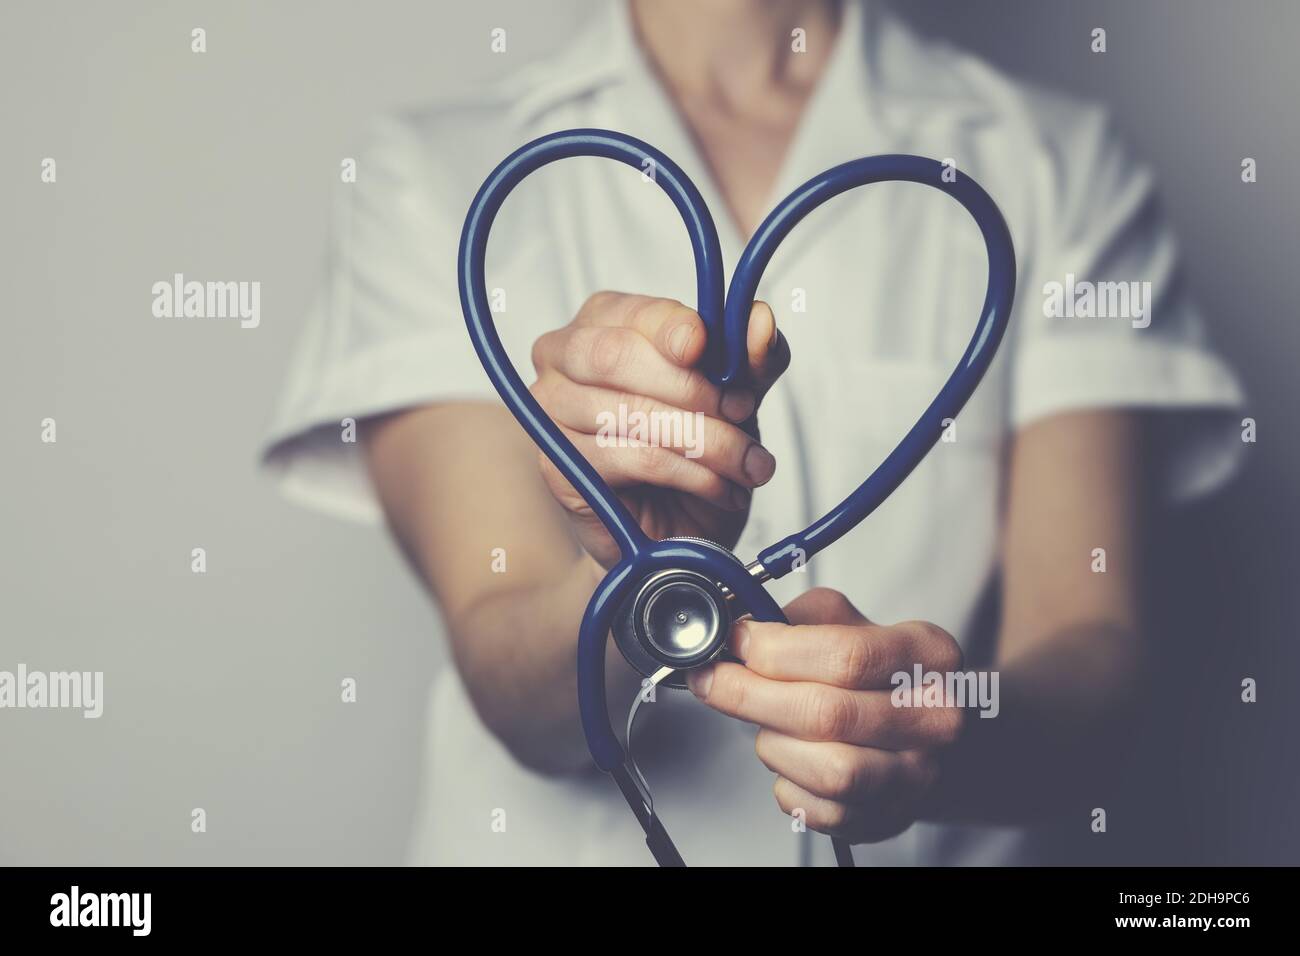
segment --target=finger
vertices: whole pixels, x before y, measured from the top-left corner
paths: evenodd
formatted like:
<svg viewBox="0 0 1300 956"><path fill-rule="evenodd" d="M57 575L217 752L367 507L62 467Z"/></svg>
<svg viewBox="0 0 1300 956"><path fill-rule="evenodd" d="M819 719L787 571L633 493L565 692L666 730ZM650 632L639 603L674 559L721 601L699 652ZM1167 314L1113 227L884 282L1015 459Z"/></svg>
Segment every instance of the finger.
<svg viewBox="0 0 1300 956"><path fill-rule="evenodd" d="M570 325L542 336L534 345L533 360L540 374L546 366L555 368L583 383L615 386L655 397L675 406L697 410L738 423L750 420L757 406L759 396L750 384L727 389L724 393L695 368L707 347L707 330L699 314L676 300L603 292L591 297ZM629 336L640 336L663 361L649 364ZM629 366L636 367L633 379L624 378ZM662 391L648 386L647 382L661 385Z"/></svg>
<svg viewBox="0 0 1300 956"><path fill-rule="evenodd" d="M678 300L612 292L600 292L588 299L575 318L573 326L591 328L623 328L635 331L652 344L660 354L678 367L691 368L701 359L707 343L707 329L698 313Z"/></svg>
<svg viewBox="0 0 1300 956"><path fill-rule="evenodd" d="M656 444L695 461L736 483L751 488L763 485L773 476L776 464L774 457L745 431L734 424L696 412L673 408L648 397L616 392L596 386L582 386L556 375L556 381L546 387L544 405L555 422L579 433L592 434L606 447L626 447L632 442Z"/></svg>
<svg viewBox="0 0 1300 956"><path fill-rule="evenodd" d="M750 491L729 481L708 468L669 449L648 445L634 445L622 448L601 446L594 437L560 427L566 436L612 488L617 489L646 485L675 490L698 498L724 511L738 511L748 506ZM543 459L542 472L552 491L564 506L572 511L581 512L585 507L585 501L548 459Z"/></svg>
<svg viewBox="0 0 1300 956"><path fill-rule="evenodd" d="M895 706L892 691L853 691L820 683L801 681L777 681L759 675L739 663L722 662L688 672L688 685L700 700L722 713L808 741L837 741L892 750L945 746L954 742L963 727L961 710L951 706Z"/></svg>
<svg viewBox="0 0 1300 956"><path fill-rule="evenodd" d="M824 798L868 807L878 811L892 808L926 791L936 775L934 759L919 751L894 752L836 742L809 742L765 729L757 735L755 749L760 761L775 773L790 780L809 792Z"/></svg>
<svg viewBox="0 0 1300 956"><path fill-rule="evenodd" d="M539 373L539 383L552 378L554 373L582 385L597 386L655 399L673 407L738 422L743 421L751 415L756 401L750 391L728 395L725 401L720 389L698 369L678 367L662 355L651 342L633 329L582 327L558 330L541 336L533 346L533 362Z"/></svg>
<svg viewBox="0 0 1300 956"><path fill-rule="evenodd" d="M755 383L760 398L790 365L790 352L787 340L778 330L774 313L768 304L757 300L752 307L747 332L747 347L751 380Z"/></svg>
<svg viewBox="0 0 1300 956"><path fill-rule="evenodd" d="M774 315L766 303L756 302L752 305L747 330L747 352L749 373L744 382L729 386L723 390L720 407L721 414L729 420L737 422L749 422L757 409L762 397L784 368L775 357L781 338L777 332Z"/></svg>
<svg viewBox="0 0 1300 956"><path fill-rule="evenodd" d="M792 626L744 619L734 626L730 647L752 672L780 681L813 681L853 690L870 690L896 686L895 674L911 674L917 664L926 672L952 673L961 669L961 651L952 637L933 625L917 622L889 626L820 624Z"/></svg>
<svg viewBox="0 0 1300 956"><path fill-rule="evenodd" d="M811 793L784 777L777 777L773 791L778 804L784 812L796 817L801 816L808 827L820 833L858 843L875 842L893 837L904 831L912 822L912 816L905 812L873 813L868 809L826 799Z"/></svg>
<svg viewBox="0 0 1300 956"><path fill-rule="evenodd" d="M801 819L807 827L817 832L837 837L846 835L855 822L855 810L846 804L817 796L784 777L778 776L773 786L773 794L782 811L797 819Z"/></svg>

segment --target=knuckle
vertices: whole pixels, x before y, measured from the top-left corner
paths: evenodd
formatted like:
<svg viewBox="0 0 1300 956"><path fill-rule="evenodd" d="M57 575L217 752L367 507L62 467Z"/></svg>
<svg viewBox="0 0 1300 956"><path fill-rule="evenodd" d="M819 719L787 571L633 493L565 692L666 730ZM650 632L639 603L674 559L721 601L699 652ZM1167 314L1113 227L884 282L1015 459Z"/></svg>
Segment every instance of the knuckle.
<svg viewBox="0 0 1300 956"><path fill-rule="evenodd" d="M530 358L534 368L539 374L549 363L549 357L555 346L559 333L553 330L545 333L534 340L530 353Z"/></svg>
<svg viewBox="0 0 1300 956"><path fill-rule="evenodd" d="M600 313L606 311L622 298L623 294L610 290L598 290L590 295L579 309L580 314Z"/></svg>
<svg viewBox="0 0 1300 956"><path fill-rule="evenodd" d="M580 387L560 374L542 374L529 390L548 415L557 420L568 418L566 412L582 407Z"/></svg>
<svg viewBox="0 0 1300 956"><path fill-rule="evenodd" d="M847 617L851 616L854 609L853 605L849 598L842 592L832 589L828 589L828 594L827 598L831 610L838 616L843 617Z"/></svg>
<svg viewBox="0 0 1300 956"><path fill-rule="evenodd" d="M950 634L939 626L927 621L908 621L903 625L913 637L918 661L934 669L944 671L955 671L961 668L963 657L961 648Z"/></svg>
<svg viewBox="0 0 1300 956"><path fill-rule="evenodd" d="M831 655L830 668L832 680L841 686L857 688L864 684L873 671L876 658L876 653L870 640L864 634L856 633L846 638L835 641L831 646Z"/></svg>
<svg viewBox="0 0 1300 956"><path fill-rule="evenodd" d="M681 303L674 300L648 296L635 296L625 307L626 318L630 326L637 330L637 334L653 340L657 330L662 328L675 307L680 307Z"/></svg>
<svg viewBox="0 0 1300 956"><path fill-rule="evenodd" d="M849 703L843 695L831 692L829 688L814 686L808 692L807 710L809 728L817 740L837 740L844 736L851 723L852 715Z"/></svg>
<svg viewBox="0 0 1300 956"><path fill-rule="evenodd" d="M964 657L961 647L953 637L941 629L936 629L936 653L939 660L939 667L944 670L954 672L962 669Z"/></svg>
<svg viewBox="0 0 1300 956"><path fill-rule="evenodd" d="M642 320L649 314L649 310L657 300L653 297L641 296L636 296L628 299L625 305L625 314L628 320L635 322Z"/></svg>
<svg viewBox="0 0 1300 956"><path fill-rule="evenodd" d="M824 586L817 586L805 592L804 599L811 602L815 602L818 607L828 607L829 603L838 592L831 588Z"/></svg>
<svg viewBox="0 0 1300 956"><path fill-rule="evenodd" d="M586 347L586 358L588 366L594 375L603 378L613 377L625 367L630 358L631 340L622 329L601 329L591 336Z"/></svg>
<svg viewBox="0 0 1300 956"><path fill-rule="evenodd" d="M814 597L826 623L843 623L853 620L855 610L853 604L846 595L836 589L825 587L819 587L810 592Z"/></svg>
<svg viewBox="0 0 1300 956"><path fill-rule="evenodd" d="M678 311L687 308L679 301L671 298L653 297L644 297L636 302L630 311L637 318L651 325L657 325L665 323L676 315Z"/></svg>
<svg viewBox="0 0 1300 956"><path fill-rule="evenodd" d="M821 789L826 797L837 800L848 798L858 790L862 781L862 769L853 755L846 753L835 753L827 758L822 769Z"/></svg>

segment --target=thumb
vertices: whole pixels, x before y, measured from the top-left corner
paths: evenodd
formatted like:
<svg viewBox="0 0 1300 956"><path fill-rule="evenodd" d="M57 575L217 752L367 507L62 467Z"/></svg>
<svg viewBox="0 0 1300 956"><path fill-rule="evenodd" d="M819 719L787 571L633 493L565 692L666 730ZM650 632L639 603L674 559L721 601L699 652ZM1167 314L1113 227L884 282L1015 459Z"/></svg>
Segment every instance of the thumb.
<svg viewBox="0 0 1300 956"><path fill-rule="evenodd" d="M750 372L759 399L789 366L791 358L788 342L778 329L773 311L768 304L757 300L751 309L747 332L747 348Z"/></svg>

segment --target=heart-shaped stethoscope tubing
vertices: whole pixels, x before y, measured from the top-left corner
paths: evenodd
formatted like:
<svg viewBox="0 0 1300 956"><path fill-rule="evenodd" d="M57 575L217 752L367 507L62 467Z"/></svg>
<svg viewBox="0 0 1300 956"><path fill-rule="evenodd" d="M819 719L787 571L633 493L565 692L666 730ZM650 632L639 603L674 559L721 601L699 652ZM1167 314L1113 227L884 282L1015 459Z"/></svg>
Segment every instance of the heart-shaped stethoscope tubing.
<svg viewBox="0 0 1300 956"><path fill-rule="evenodd" d="M656 684L670 674L714 660L723 650L731 621L746 614L756 620L786 622L780 607L762 585L800 566L863 520L899 486L940 438L947 419L955 419L991 364L1010 317L1015 288L1015 255L1010 233L996 204L975 181L932 159L902 153L856 159L820 173L796 189L767 216L744 249L724 300L720 246L712 217L700 193L678 165L648 143L614 131L575 128L540 137L514 151L488 176L469 207L462 233L457 267L461 304L474 348L497 392L531 438L578 491L618 545L621 556L593 594L580 625L577 655L577 683L582 727L595 764L613 776L645 832L647 845L660 865L683 865L654 809L644 782L613 730L606 701L605 652L612 627L628 661ZM508 194L529 174L553 161L576 156L602 156L632 166L667 192L685 222L695 256L698 310L709 336L701 368L716 385L740 383L748 373L747 322L762 273L782 240L812 209L848 190L875 182L902 181L934 187L955 199L971 214L985 239L989 281L976 330L950 378L897 446L849 496L808 527L768 547L748 567L724 547L694 538L651 540L589 462L574 447L531 394L508 357L493 322L485 281L486 247L492 222ZM853 863L846 844L835 840L836 857L842 866Z"/></svg>

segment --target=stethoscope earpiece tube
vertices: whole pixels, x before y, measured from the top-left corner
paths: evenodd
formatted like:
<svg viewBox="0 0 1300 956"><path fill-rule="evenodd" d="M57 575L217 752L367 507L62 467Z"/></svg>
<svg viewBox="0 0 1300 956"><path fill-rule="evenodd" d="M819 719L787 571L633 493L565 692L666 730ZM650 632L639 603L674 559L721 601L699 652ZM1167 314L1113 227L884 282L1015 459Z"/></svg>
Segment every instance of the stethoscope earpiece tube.
<svg viewBox="0 0 1300 956"><path fill-rule="evenodd" d="M831 544L874 511L910 474L941 436L944 419L955 419L988 369L1009 322L1015 289L1015 251L1004 219L989 195L969 176L944 182L945 165L912 155L885 155L854 160L823 172L798 188L765 219L743 252L724 299L720 245L711 215L694 183L667 156L640 140L607 130L577 129L549 134L520 147L498 165L476 194L466 217L459 250L458 279L462 309L474 348L496 390L526 432L586 501L620 548L621 557L592 595L579 629L577 655L578 712L595 765L612 775L645 832L647 845L660 865L684 865L639 781L640 776L614 732L605 695L605 656L610 632L626 603L669 613L669 633L694 634L707 616L709 637L697 648L675 650L654 639L648 613L636 636L646 653L635 658L698 663L714 659L726 643L725 623L744 613L761 622L787 620L761 582L782 576ZM846 499L808 527L761 551L749 567L719 545L696 539L649 540L618 497L543 410L512 365L494 325L486 291L486 246L492 223L509 193L530 173L556 160L578 155L611 158L637 169L664 190L681 214L691 242L697 272L697 308L710 339L701 367L716 385L741 381L748 370L746 339L748 318L763 272L784 236L812 210L849 189L877 182L904 181L935 187L959 201L975 220L986 243L989 282L979 320L966 351L944 386L898 445ZM854 865L848 845L833 840L839 865ZM724 616L716 613L721 600L735 603ZM673 617L681 620L681 631L672 631Z"/></svg>
<svg viewBox="0 0 1300 956"><path fill-rule="evenodd" d="M595 129L574 129L544 136L517 149L501 162L479 189L466 216L459 249L458 280L462 309L476 353L498 393L525 430L583 497L614 538L624 558L631 558L649 541L611 489L537 403L510 362L495 327L487 295L485 276L486 247L493 221L509 193L532 172L557 160L578 156L606 157L639 169L668 194L684 220L695 257L699 311L711 341L706 363L720 365L723 289L721 251L713 219L697 188L672 160L645 142L613 132Z"/></svg>
<svg viewBox="0 0 1300 956"><path fill-rule="evenodd" d="M966 350L944 386L891 454L842 502L805 529L759 552L758 560L771 578L780 578L843 536L871 513L900 485L941 437L944 419L956 418L989 367L1009 322L1015 292L1016 272L1014 246L1004 218L990 196L971 177L960 175L948 183L942 175L952 169L932 159L904 154L891 154L853 160L822 172L795 190L761 223L742 254L727 293L724 316L727 339L744 341L749 311L766 267L781 242L804 217L827 201L853 188L880 182L909 182L936 188L957 200L974 219L984 239L988 261L988 282L978 324ZM722 378L729 379L739 374L743 356L729 354Z"/></svg>

